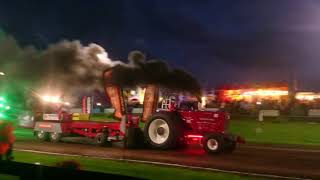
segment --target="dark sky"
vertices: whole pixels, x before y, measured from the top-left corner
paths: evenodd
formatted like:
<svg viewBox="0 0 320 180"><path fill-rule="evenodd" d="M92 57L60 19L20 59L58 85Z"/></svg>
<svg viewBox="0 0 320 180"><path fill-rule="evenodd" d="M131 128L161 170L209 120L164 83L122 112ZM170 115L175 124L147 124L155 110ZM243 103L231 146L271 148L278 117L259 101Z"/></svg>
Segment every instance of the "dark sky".
<svg viewBox="0 0 320 180"><path fill-rule="evenodd" d="M0 27L17 38L22 45L32 44L42 48L49 44L64 39L74 40L78 39L85 44L92 42L102 45L108 52L110 56L116 59L125 59L129 51L135 49L142 50L152 57L164 58L170 65L182 68L194 74L204 86L214 86L221 83L241 83L261 81L279 81L288 80L293 71L296 75L301 89L313 89L320 90L319 75L320 57L320 1L306 0L258 0L224 1L204 0L199 1L161 0L116 0L112 1L98 0L90 1L86 0L68 1L23 1L12 0L0 3Z"/></svg>

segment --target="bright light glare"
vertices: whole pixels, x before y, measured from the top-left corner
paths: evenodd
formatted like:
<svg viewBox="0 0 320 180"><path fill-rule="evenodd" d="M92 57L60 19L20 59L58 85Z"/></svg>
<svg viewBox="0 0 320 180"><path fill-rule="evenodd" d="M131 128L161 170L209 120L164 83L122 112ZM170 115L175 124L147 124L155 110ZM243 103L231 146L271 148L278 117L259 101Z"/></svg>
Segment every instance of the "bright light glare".
<svg viewBox="0 0 320 180"><path fill-rule="evenodd" d="M4 98L2 97L0 97L0 101L4 101Z"/></svg>
<svg viewBox="0 0 320 180"><path fill-rule="evenodd" d="M5 106L2 104L0 104L0 108L3 108Z"/></svg>
<svg viewBox="0 0 320 180"><path fill-rule="evenodd" d="M312 101L316 99L320 99L320 95L319 93L305 92L300 92L296 94L295 98L299 100L303 100Z"/></svg>
<svg viewBox="0 0 320 180"><path fill-rule="evenodd" d="M51 98L51 102L55 103L59 103L60 101L59 97L54 96L52 97Z"/></svg>
<svg viewBox="0 0 320 180"><path fill-rule="evenodd" d="M0 75L3 76L6 74L4 72L0 72Z"/></svg>
<svg viewBox="0 0 320 180"><path fill-rule="evenodd" d="M43 101L49 102L51 98L49 98L51 97L46 95L41 97Z"/></svg>
<svg viewBox="0 0 320 180"><path fill-rule="evenodd" d="M4 114L2 113L0 113L0 117L4 117Z"/></svg>
<svg viewBox="0 0 320 180"><path fill-rule="evenodd" d="M132 90L130 92L131 95L136 95L136 91Z"/></svg>
<svg viewBox="0 0 320 180"><path fill-rule="evenodd" d="M5 109L8 110L11 108L10 106L6 106Z"/></svg>
<svg viewBox="0 0 320 180"><path fill-rule="evenodd" d="M103 105L99 102L95 104L98 106L100 106Z"/></svg>
<svg viewBox="0 0 320 180"><path fill-rule="evenodd" d="M41 99L46 102L57 103L61 102L60 98L58 96L54 96L44 95L46 96L42 96Z"/></svg>
<svg viewBox="0 0 320 180"><path fill-rule="evenodd" d="M208 99L204 96L202 97L201 98L201 106L203 109L206 105L206 101Z"/></svg>
<svg viewBox="0 0 320 180"><path fill-rule="evenodd" d="M244 96L281 96L288 95L288 91L282 90L266 90L258 89L260 90L252 91L248 91L243 93Z"/></svg>

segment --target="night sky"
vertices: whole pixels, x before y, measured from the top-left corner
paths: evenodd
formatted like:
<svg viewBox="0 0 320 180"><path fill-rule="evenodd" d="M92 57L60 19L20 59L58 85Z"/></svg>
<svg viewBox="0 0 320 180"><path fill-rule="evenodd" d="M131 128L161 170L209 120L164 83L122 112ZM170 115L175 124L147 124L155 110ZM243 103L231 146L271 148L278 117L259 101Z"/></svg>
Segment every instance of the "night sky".
<svg viewBox="0 0 320 180"><path fill-rule="evenodd" d="M320 56L320 1L304 0L226 1L203 0L199 1L159 0L118 0L110 1L100 0L90 1L86 0L68 1L23 1L12 0L0 3L0 28L12 35L23 45L33 45L43 49L49 44L63 39L74 40L78 39L84 44L94 42L102 45L113 59L125 60L129 50L140 49L149 56L164 59L172 66L182 68L196 76L204 87L213 86L223 83L244 83L264 81L286 81L294 73L296 77L301 90L320 90L319 76Z"/></svg>

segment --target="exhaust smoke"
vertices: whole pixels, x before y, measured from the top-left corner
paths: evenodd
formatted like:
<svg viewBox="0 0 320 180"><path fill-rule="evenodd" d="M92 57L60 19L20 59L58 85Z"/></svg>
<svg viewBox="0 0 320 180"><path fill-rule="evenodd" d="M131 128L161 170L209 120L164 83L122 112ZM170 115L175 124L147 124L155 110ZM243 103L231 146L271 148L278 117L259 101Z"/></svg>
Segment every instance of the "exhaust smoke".
<svg viewBox="0 0 320 180"><path fill-rule="evenodd" d="M119 61L112 61L108 56L107 52L99 45L92 43L87 46L82 45L79 41L69 41L65 40L51 45L45 50L41 51L31 46L24 48L20 47L14 38L10 36L7 36L0 41L0 53L1 71L6 74L7 83L2 83L6 92L11 92L15 91L15 96L30 97L30 92L36 96L44 94L52 94L66 97L74 97L81 93L90 92L93 90L98 89L103 90L101 76L104 70L122 63ZM77 99L66 99L71 103Z"/></svg>
<svg viewBox="0 0 320 180"><path fill-rule="evenodd" d="M150 84L178 91L188 92L194 95L200 99L201 95L201 88L197 80L193 76L182 70L178 69L170 69L164 61L154 60L146 61L144 54L138 51L134 51L130 53L128 58L129 62L128 64L119 64L114 66L109 69L112 70L112 77L107 82L121 87L133 87L142 85L146 85Z"/></svg>
<svg viewBox="0 0 320 180"><path fill-rule="evenodd" d="M128 59L129 60L128 64L119 64L106 70L104 74L104 78L105 90L106 94L110 99L115 109L115 116L120 116L120 112L125 113L125 105L119 107L119 104L124 104L122 94L113 92L121 92L121 88L141 86L145 86L146 84L146 89L144 97L143 107L142 121L145 122L156 109L157 107L159 92L159 87L162 87L170 89L179 91L188 92L194 95L199 99L201 95L201 89L199 83L192 76L185 72L181 70L177 69L170 69L164 62L155 60L146 61L145 55L138 51L134 51L129 54Z"/></svg>

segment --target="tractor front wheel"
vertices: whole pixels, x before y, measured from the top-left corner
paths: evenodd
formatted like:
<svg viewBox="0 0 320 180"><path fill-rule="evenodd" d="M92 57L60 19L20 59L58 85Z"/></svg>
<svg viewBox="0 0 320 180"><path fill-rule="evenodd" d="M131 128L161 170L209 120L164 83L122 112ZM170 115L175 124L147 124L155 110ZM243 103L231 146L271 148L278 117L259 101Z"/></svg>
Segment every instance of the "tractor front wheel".
<svg viewBox="0 0 320 180"><path fill-rule="evenodd" d="M204 137L202 142L204 150L208 153L211 154L217 154L222 152L224 145L223 137L218 135L209 135L205 137Z"/></svg>

